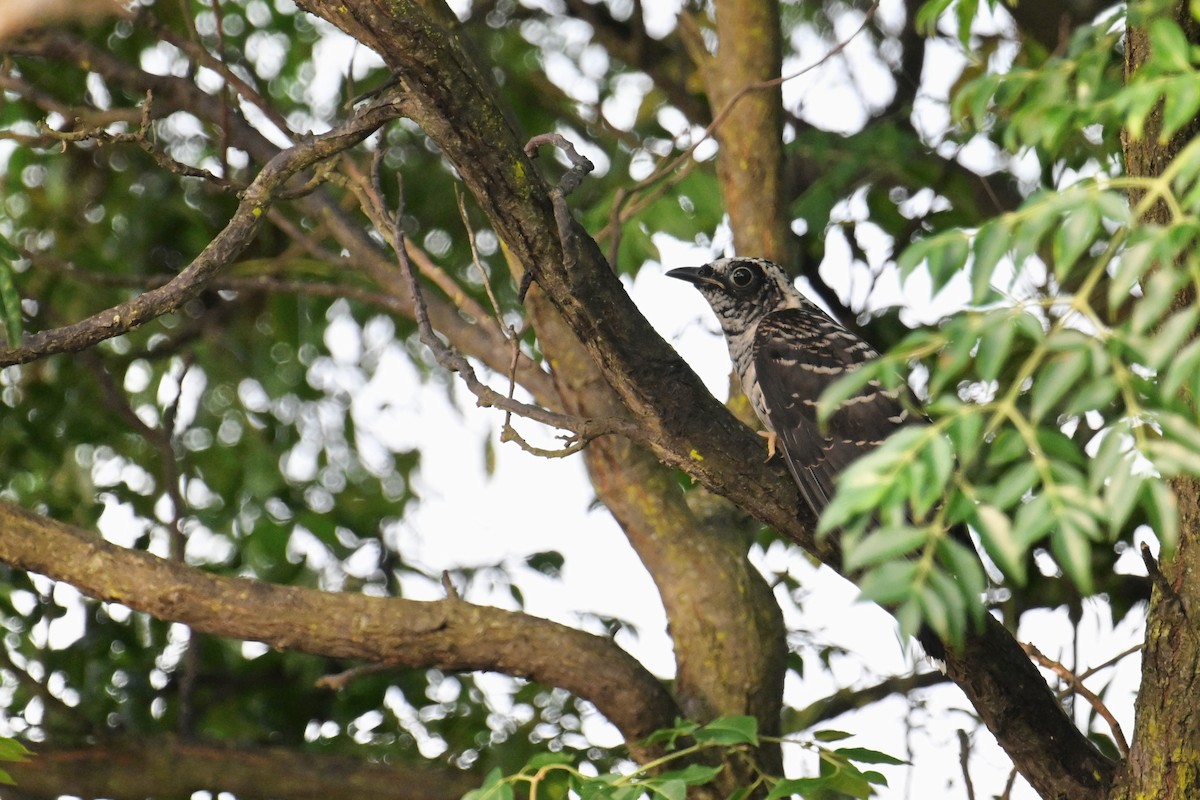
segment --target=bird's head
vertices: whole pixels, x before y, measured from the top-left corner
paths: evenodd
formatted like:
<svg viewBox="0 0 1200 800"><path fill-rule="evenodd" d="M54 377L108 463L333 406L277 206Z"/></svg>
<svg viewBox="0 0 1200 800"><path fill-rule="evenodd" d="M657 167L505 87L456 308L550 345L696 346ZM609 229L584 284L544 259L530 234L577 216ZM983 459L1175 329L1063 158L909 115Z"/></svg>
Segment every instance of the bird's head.
<svg viewBox="0 0 1200 800"><path fill-rule="evenodd" d="M782 309L799 307L803 302L802 297L782 268L773 262L760 258L733 257L717 260L700 267L677 268L665 273L671 277L691 282L710 303L726 331L744 329L768 313Z"/></svg>

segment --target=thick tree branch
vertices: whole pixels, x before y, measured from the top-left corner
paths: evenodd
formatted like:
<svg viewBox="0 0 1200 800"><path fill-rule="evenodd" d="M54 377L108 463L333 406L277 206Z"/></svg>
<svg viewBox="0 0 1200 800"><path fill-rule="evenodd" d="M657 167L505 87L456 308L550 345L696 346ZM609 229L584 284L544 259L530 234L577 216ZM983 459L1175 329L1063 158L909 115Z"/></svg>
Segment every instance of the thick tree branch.
<svg viewBox="0 0 1200 800"><path fill-rule="evenodd" d="M4 797L13 800L50 800L64 795L111 798L115 800L141 800L147 797L187 797L197 792L228 792L240 798L281 797L298 800L353 797L357 800L394 800L399 784L409 800L454 800L479 783L479 776L449 767L422 764L369 763L359 759L281 748L264 748L243 744L233 747L158 737L149 741L138 740L104 743L77 748L36 747L36 757L23 764L3 765L16 781L17 787L6 787Z"/></svg>
<svg viewBox="0 0 1200 800"><path fill-rule="evenodd" d="M563 254L548 191L521 150L521 143L498 109L480 69L451 33L440 27L411 2L303 0L299 5L326 18L377 51L399 76L407 113L444 150L518 262L535 273L537 280L654 445L654 453L834 565L839 563L833 541L814 542L811 516L802 509L795 487L781 471L763 464L761 445L708 394L696 377L642 318L596 247L580 230L572 239L576 253ZM1093 798L1111 775L1111 768L1057 706L1045 682L1011 637L997 623L969 641L950 673L994 727L990 728L1037 790L1047 797Z"/></svg>
<svg viewBox="0 0 1200 800"><path fill-rule="evenodd" d="M147 554L118 547L91 533L31 513L10 504L0 503L0 562L66 582L94 598L123 605L161 619L181 622L200 632L223 637L262 642L276 648L418 668L435 667L446 670L493 670L564 688L593 703L629 740L638 739L673 722L679 710L659 681L610 640L535 617L455 600L421 602L275 585L218 576Z"/></svg>

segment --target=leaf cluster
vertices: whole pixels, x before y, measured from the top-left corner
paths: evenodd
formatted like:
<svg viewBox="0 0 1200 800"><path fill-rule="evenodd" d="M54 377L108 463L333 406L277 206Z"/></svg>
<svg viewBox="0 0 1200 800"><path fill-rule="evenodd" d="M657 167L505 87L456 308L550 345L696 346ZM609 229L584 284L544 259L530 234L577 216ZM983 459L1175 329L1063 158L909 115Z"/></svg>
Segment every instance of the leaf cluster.
<svg viewBox="0 0 1200 800"><path fill-rule="evenodd" d="M899 257L901 275L928 274L936 293L961 274L969 278L970 308L932 329L914 331L884 358L844 378L821 398L825 416L872 379L899 388L899 375L921 364L929 424L904 429L846 470L822 520L821 531L842 530L847 566L862 571L863 595L895 607L908 633L923 620L952 642L960 641L965 624L980 615L985 580L954 531L970 527L996 570L994 577L1020 588L1030 580L1031 554L1045 552L1082 595L1093 594L1106 579L1094 556L1147 525L1169 556L1178 538L1178 511L1170 480L1200 474L1200 430L1195 403L1200 384L1197 234L1200 230L1200 141L1191 140L1157 178L1135 179L1099 170L1073 175L1058 189L1033 192L1018 208L973 229L955 228L926 236ZM1121 88L1099 78L1112 38L1105 21L1078 36L1071 61L980 78L963 86L954 102L988 123L1015 109L1021 112L1008 121L1014 142L1038 142L1039 152L1067 165L1078 154L1063 132L1124 119L1133 136L1176 80L1195 80L1190 54L1175 23L1156 19L1149 28L1156 55ZM1164 114L1163 136L1176 132L1194 109ZM1158 203L1168 210L1165 222L1148 223L1146 214ZM1075 94L1066 93L1065 73L1074 74Z"/></svg>
<svg viewBox="0 0 1200 800"><path fill-rule="evenodd" d="M574 796L596 800L632 800L647 796L684 800L690 787L717 784L729 765L771 737L760 737L753 716L719 717L704 725L681 721L673 728L657 731L642 744L663 746L668 752L656 759L626 771L592 775L579 771L571 757L550 753L534 756L518 773L506 776L498 769L489 772L481 787L465 795L465 800L513 800L521 790L530 797L559 798ZM821 798L832 795L868 799L878 788L888 786L884 775L859 765L898 765L904 762L889 755L862 747L831 747L826 745L848 738L849 734L834 730L818 730L807 740L773 740L801 747L816 754L819 765L816 777L786 778L762 774L750 785L737 788L730 797L740 800L762 790L770 800L785 797Z"/></svg>

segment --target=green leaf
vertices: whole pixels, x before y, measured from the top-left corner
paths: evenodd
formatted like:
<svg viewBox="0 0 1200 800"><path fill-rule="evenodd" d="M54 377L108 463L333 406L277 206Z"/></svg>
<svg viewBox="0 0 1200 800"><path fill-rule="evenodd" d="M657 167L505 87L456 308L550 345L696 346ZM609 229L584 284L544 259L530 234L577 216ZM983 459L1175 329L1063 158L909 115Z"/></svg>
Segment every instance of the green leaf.
<svg viewBox="0 0 1200 800"><path fill-rule="evenodd" d="M977 625L981 621L985 610L981 601L986 590L986 577L978 557L974 550L962 543L948 536L939 541L937 553L939 561L953 578L965 601L968 614Z"/></svg>
<svg viewBox="0 0 1200 800"><path fill-rule="evenodd" d="M836 380L825 389L818 400L817 414L818 422L823 426L846 401L860 393L870 381L878 379L883 366L882 359L864 365L847 373Z"/></svg>
<svg viewBox="0 0 1200 800"><path fill-rule="evenodd" d="M966 234L960 230L955 229L933 238L930 247L926 253L927 268L930 273L934 294L946 286L949 281L961 273L966 262L970 249Z"/></svg>
<svg viewBox="0 0 1200 800"><path fill-rule="evenodd" d="M1164 410L1158 412L1155 417L1164 435L1170 439L1200 453L1200 427L1191 417Z"/></svg>
<svg viewBox="0 0 1200 800"><path fill-rule="evenodd" d="M975 237L973 244L974 257L971 267L972 303L978 305L988 301L994 294L992 287L992 279L998 263L1008 252L1011 241L1011 231L1001 218L990 221L980 228Z"/></svg>
<svg viewBox="0 0 1200 800"><path fill-rule="evenodd" d="M503 774L499 767L495 767L486 775L480 788L469 791L464 795L463 800L514 800L514 793L511 784L505 782Z"/></svg>
<svg viewBox="0 0 1200 800"><path fill-rule="evenodd" d="M1084 595L1091 595L1094 591L1094 584L1091 572L1091 565L1089 537L1083 527L1076 524L1078 520L1074 515L1066 514L1060 521L1059 527L1050 534L1051 551L1063 571L1075 584Z"/></svg>
<svg viewBox="0 0 1200 800"><path fill-rule="evenodd" d="M986 552L1001 570L1018 585L1024 585L1027 579L1025 567L1025 551L1018 540L1013 534L1012 523L1008 516L994 506L982 503L977 506L974 525Z"/></svg>
<svg viewBox="0 0 1200 800"><path fill-rule="evenodd" d="M1178 355L1185 342L1195 333L1197 321L1200 316L1200 307L1190 306L1168 318L1152 335L1146 337L1144 344L1137 350L1144 364L1152 369L1159 370L1171 359Z"/></svg>
<svg viewBox="0 0 1200 800"><path fill-rule="evenodd" d="M937 25L939 19L955 0L930 0L919 6L914 22L915 29L923 36L933 36L937 34Z"/></svg>
<svg viewBox="0 0 1200 800"><path fill-rule="evenodd" d="M1080 390L1071 394L1067 399L1062 412L1068 415L1077 415L1088 411L1105 409L1112 403L1119 393L1120 387L1115 377L1111 375L1106 374L1094 376L1084 384Z"/></svg>
<svg viewBox="0 0 1200 800"><path fill-rule="evenodd" d="M931 396L937 396L948 386L960 377L970 359L972 351L976 344L974 337L968 336L953 337L938 356L931 369L931 375L929 383L929 392Z"/></svg>
<svg viewBox="0 0 1200 800"><path fill-rule="evenodd" d="M812 736L815 741L822 742L831 742L844 740L849 738L853 735L847 732L831 729L824 729L813 732Z"/></svg>
<svg viewBox="0 0 1200 800"><path fill-rule="evenodd" d="M857 747L837 748L836 753L850 760L860 763L877 764L903 765L911 763L888 754L866 748Z"/></svg>
<svg viewBox="0 0 1200 800"><path fill-rule="evenodd" d="M1065 278L1079 258L1091 245L1095 239L1099 228L1100 217L1098 209L1089 202L1077 207L1056 230L1052 245L1052 253L1054 261L1054 273L1061 281Z"/></svg>
<svg viewBox="0 0 1200 800"><path fill-rule="evenodd" d="M1131 292L1154 262L1154 254L1156 247L1156 239L1145 238L1128 246L1121 254L1108 288L1108 308L1110 313L1115 313L1118 308L1129 300ZM1152 229L1144 228L1140 230L1148 236Z"/></svg>
<svg viewBox="0 0 1200 800"><path fill-rule="evenodd" d="M665 779L667 780L655 779L652 784L656 794L667 800L686 800L687 796L687 784L681 780Z"/></svg>
<svg viewBox="0 0 1200 800"><path fill-rule="evenodd" d="M691 764L681 769L663 773L659 778L678 780L688 785L703 785L711 782L724 768L720 766L710 766L698 764Z"/></svg>
<svg viewBox="0 0 1200 800"><path fill-rule="evenodd" d="M564 753L545 752L536 753L530 757L525 766L528 770L535 771L547 766L561 765L565 765L574 763L574 759L571 755Z"/></svg>
<svg viewBox="0 0 1200 800"><path fill-rule="evenodd" d="M11 261L16 261L21 259L21 253L0 233L0 260Z"/></svg>
<svg viewBox="0 0 1200 800"><path fill-rule="evenodd" d="M947 485L954 469L954 455L950 441L944 436L934 434L921 454L922 460L912 467L924 467L923 474L919 476L914 472L910 500L913 515L917 518L922 518L937 504L944 498Z"/></svg>
<svg viewBox="0 0 1200 800"><path fill-rule="evenodd" d="M1111 535L1118 534L1128 519L1140 497L1142 484L1147 476L1133 473L1134 464L1133 459L1127 458L1120 463L1118 468L1112 472L1104 491L1104 502L1107 509L1106 521Z"/></svg>
<svg viewBox="0 0 1200 800"><path fill-rule="evenodd" d="M828 781L823 778L794 778L779 780L772 788L764 800L776 800L787 797L814 797L818 791L825 791L829 789Z"/></svg>
<svg viewBox="0 0 1200 800"><path fill-rule="evenodd" d="M1159 473L1166 477L1172 477L1184 474L1200 475L1200 453L1178 442L1164 439L1148 441L1144 448L1144 455L1152 462Z"/></svg>
<svg viewBox="0 0 1200 800"><path fill-rule="evenodd" d="M1089 466L1089 480L1088 489L1093 495L1099 494L1105 482L1119 467L1120 462L1132 445L1132 439L1124 428L1114 428L1103 432L1103 438Z"/></svg>
<svg viewBox="0 0 1200 800"><path fill-rule="evenodd" d="M1030 501L1020 506L1013 520L1013 530L1019 546L1022 550L1026 550L1045 536L1055 524L1055 517L1049 496L1043 492L1034 496Z"/></svg>
<svg viewBox="0 0 1200 800"><path fill-rule="evenodd" d="M1189 344L1175 357L1171 359L1167 367L1165 376L1161 378L1160 389L1163 396L1170 398L1175 396L1184 385L1188 381L1200 372L1200 337Z"/></svg>
<svg viewBox="0 0 1200 800"><path fill-rule="evenodd" d="M1149 480L1144 483L1145 489L1141 505L1145 510L1158 537L1162 547L1162 556L1166 558L1173 556L1177 549L1179 536L1178 517L1178 501L1171 488L1161 481Z"/></svg>
<svg viewBox="0 0 1200 800"><path fill-rule="evenodd" d="M697 729L692 735L697 743L710 743L728 746L741 744L758 745L757 730L757 720L752 715L719 717Z"/></svg>
<svg viewBox="0 0 1200 800"><path fill-rule="evenodd" d="M998 432L987 451L986 464L990 466L999 466L1020 458L1027 456L1029 452L1027 444L1019 432L1011 428L1003 428Z"/></svg>
<svg viewBox="0 0 1200 800"><path fill-rule="evenodd" d="M1144 285L1144 296L1134 304L1130 322L1131 329L1137 333L1144 333L1158 326L1163 316L1176 298L1186 279L1186 275L1170 268L1158 269Z"/></svg>
<svg viewBox="0 0 1200 800"><path fill-rule="evenodd" d="M969 463L974 460L980 447L986 443L982 442L983 415L977 411L970 410L957 414L949 426L948 434L955 447L959 462Z"/></svg>
<svg viewBox="0 0 1200 800"><path fill-rule="evenodd" d="M885 607L896 605L911 595L917 575L919 564L908 560L897 560L884 563L866 572L859 583L861 599L875 602Z"/></svg>
<svg viewBox="0 0 1200 800"><path fill-rule="evenodd" d="M18 347L24 335L24 330L20 297L15 286L13 268L11 262L4 258L0 257L0 312L3 316L4 327L10 347Z"/></svg>
<svg viewBox="0 0 1200 800"><path fill-rule="evenodd" d="M1163 94L1163 120L1158 142L1165 143L1176 133L1195 119L1200 109L1200 79L1193 73L1172 81L1170 89Z"/></svg>
<svg viewBox="0 0 1200 800"><path fill-rule="evenodd" d="M1159 17L1150 22L1148 30L1154 62L1159 69L1181 72L1191 72L1190 46L1184 33L1178 24L1166 17Z"/></svg>
<svg viewBox="0 0 1200 800"><path fill-rule="evenodd" d="M1030 461L1021 461L1006 471L1000 478L985 494L994 506L1000 509L1007 509L1017 504L1040 480L1040 473L1037 465Z"/></svg>
<svg viewBox="0 0 1200 800"><path fill-rule="evenodd" d="M892 560L910 553L924 545L928 539L927 531L908 525L900 525L881 528L871 532L864 539L850 547L844 547L843 554L844 569L850 572L885 561Z"/></svg>
<svg viewBox="0 0 1200 800"><path fill-rule="evenodd" d="M1031 392L1031 419L1039 420L1049 412L1076 384L1088 367L1089 359L1088 353L1082 350L1072 350L1060 354L1046 362L1036 375Z"/></svg>
<svg viewBox="0 0 1200 800"><path fill-rule="evenodd" d="M822 513L817 532L819 537L848 524L856 515L873 510L895 489L902 489L906 497L908 487L900 485L887 475L901 460L911 460L912 454L928 434L924 426L910 426L897 431L882 445L867 455L856 460L842 473L837 482L837 490L832 500Z"/></svg>
<svg viewBox="0 0 1200 800"><path fill-rule="evenodd" d="M22 763L28 761L34 754L19 741L15 739L6 737L0 737L0 761L14 762L18 762Z"/></svg>
<svg viewBox="0 0 1200 800"><path fill-rule="evenodd" d="M988 381L996 380L1004 366L1008 363L1011 347L1015 334L1015 326L1010 322L1011 311L993 316L980 340L975 362L976 372L981 379Z"/></svg>

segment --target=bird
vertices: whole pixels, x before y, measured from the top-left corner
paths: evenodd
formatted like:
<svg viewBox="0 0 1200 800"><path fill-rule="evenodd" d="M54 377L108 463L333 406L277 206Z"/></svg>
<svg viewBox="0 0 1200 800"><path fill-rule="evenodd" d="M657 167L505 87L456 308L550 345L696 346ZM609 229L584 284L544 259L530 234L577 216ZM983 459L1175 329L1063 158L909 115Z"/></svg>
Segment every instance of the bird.
<svg viewBox="0 0 1200 800"><path fill-rule="evenodd" d="M822 392L841 376L880 356L877 351L856 334L843 327L797 289L781 266L764 258L729 257L700 266L671 269L665 275L694 284L713 309L724 332L733 366L746 396L765 429L768 442L768 460L780 450L805 502L818 517L832 499L836 477L853 461L878 446L897 428L915 422L899 393L871 380L855 395L847 399L823 426L818 422L817 405Z"/></svg>

